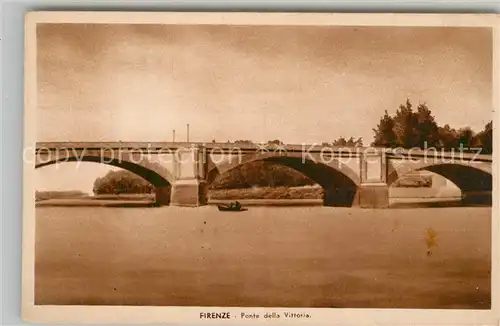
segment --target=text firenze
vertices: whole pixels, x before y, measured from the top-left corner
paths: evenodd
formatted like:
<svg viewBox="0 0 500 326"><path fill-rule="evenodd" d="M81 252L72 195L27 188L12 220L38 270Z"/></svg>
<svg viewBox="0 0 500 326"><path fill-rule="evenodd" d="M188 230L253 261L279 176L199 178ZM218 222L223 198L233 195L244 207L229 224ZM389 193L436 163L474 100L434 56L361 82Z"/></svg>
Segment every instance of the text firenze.
<svg viewBox="0 0 500 326"><path fill-rule="evenodd" d="M228 312L201 312L200 315L200 319L231 319L231 314Z"/></svg>
<svg viewBox="0 0 500 326"><path fill-rule="evenodd" d="M250 313L246 313L242 312L239 316L241 320L242 319L258 319L262 318L267 319L278 319L282 318L287 319L307 319L311 318L311 315L307 313L285 312L283 313L273 312L269 312L264 314ZM230 312L201 312L199 316L200 319L231 319L232 317Z"/></svg>

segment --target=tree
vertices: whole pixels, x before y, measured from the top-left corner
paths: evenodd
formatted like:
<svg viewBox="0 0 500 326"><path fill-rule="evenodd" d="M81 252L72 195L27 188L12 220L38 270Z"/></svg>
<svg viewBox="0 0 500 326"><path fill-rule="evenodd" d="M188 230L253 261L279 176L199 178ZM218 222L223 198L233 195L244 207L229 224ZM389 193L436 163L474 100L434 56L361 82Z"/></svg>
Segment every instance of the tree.
<svg viewBox="0 0 500 326"><path fill-rule="evenodd" d="M379 124L373 130L375 134L374 139L371 146L389 147L391 148L397 146L396 135L394 129L394 121L392 117L388 113L386 109L384 116L380 120Z"/></svg>
<svg viewBox="0 0 500 326"><path fill-rule="evenodd" d="M346 146L347 144L347 140L342 136L337 139L338 140L333 141L332 145L335 146Z"/></svg>
<svg viewBox="0 0 500 326"><path fill-rule="evenodd" d="M394 120L394 128L393 128L396 138L396 145L405 148L421 147L419 145L420 136L419 138L417 127L418 121L416 114L414 114L411 103L409 99L407 99L405 104L400 105L393 120Z"/></svg>
<svg viewBox="0 0 500 326"><path fill-rule="evenodd" d="M278 146L283 145L285 144L281 141L277 139L273 140L271 140L266 143L269 145L274 145Z"/></svg>
<svg viewBox="0 0 500 326"><path fill-rule="evenodd" d="M438 127L439 143L439 147L449 149L454 148L458 148L459 146L459 136L458 131L452 128L447 124L442 127Z"/></svg>
<svg viewBox="0 0 500 326"><path fill-rule="evenodd" d="M417 108L416 117L417 125L414 127L417 131L417 144L420 148L431 147L435 147L439 146L439 131L438 126L430 110L425 103L423 104L419 104Z"/></svg>
<svg viewBox="0 0 500 326"><path fill-rule="evenodd" d="M364 138L360 137L356 139L353 144L355 145L353 146L359 147L363 147L364 143L363 145L363 139ZM353 139L352 136L351 139Z"/></svg>
<svg viewBox="0 0 500 326"><path fill-rule="evenodd" d="M120 170L116 171L110 171L103 177L96 179L93 186L93 190L94 194L115 194L148 193L153 192L154 188L148 181L129 171L125 170Z"/></svg>
<svg viewBox="0 0 500 326"><path fill-rule="evenodd" d="M277 187L281 186L290 187L308 185L312 185L316 183L301 173L291 168L268 161L256 161L244 164L235 168L220 176L211 186L212 189L226 189L249 188L254 186L263 187Z"/></svg>
<svg viewBox="0 0 500 326"><path fill-rule="evenodd" d="M460 147L466 148L470 148L474 147L475 134L473 130L469 127L464 127L466 128L461 128L458 132L458 142Z"/></svg>
<svg viewBox="0 0 500 326"><path fill-rule="evenodd" d="M481 148L481 153L486 154L491 154L493 150L493 128L492 121L490 121L490 122L486 124L483 130L477 134L474 140L474 147L478 147Z"/></svg>
<svg viewBox="0 0 500 326"><path fill-rule="evenodd" d="M239 145L253 145L253 142L250 140L236 140L234 143L234 144Z"/></svg>
<svg viewBox="0 0 500 326"><path fill-rule="evenodd" d="M418 104L415 112L411 102L408 98L405 103L400 105L394 116L392 118L386 110L376 129L372 129L375 133L372 145L377 146L395 148L393 147L414 148L447 147L449 146L454 147L458 143L456 131L447 125L443 127L439 127L431 111L425 103Z"/></svg>
<svg viewBox="0 0 500 326"><path fill-rule="evenodd" d="M348 139L347 139L342 136L332 142L332 146L352 147L362 147L363 145L363 141L362 137L360 137L356 139L353 137L352 136Z"/></svg>

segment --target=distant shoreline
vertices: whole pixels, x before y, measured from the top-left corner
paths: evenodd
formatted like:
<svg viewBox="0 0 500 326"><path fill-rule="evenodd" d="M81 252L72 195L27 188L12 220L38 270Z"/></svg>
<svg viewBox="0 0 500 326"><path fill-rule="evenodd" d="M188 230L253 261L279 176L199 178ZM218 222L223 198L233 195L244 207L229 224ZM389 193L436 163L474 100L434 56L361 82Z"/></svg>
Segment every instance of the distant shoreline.
<svg viewBox="0 0 500 326"><path fill-rule="evenodd" d="M212 190L209 193L209 198L208 205L214 205L239 200L243 205L254 206L317 206L322 204L323 189L320 187L310 187L303 187L250 188L238 189ZM154 194L127 194L111 195L81 196L74 198L54 198L41 200L36 202L36 207L155 207L155 201ZM424 187L420 188L390 188L390 201L397 204L407 202L415 203L420 202L453 201L460 200L460 193L449 189L438 189Z"/></svg>

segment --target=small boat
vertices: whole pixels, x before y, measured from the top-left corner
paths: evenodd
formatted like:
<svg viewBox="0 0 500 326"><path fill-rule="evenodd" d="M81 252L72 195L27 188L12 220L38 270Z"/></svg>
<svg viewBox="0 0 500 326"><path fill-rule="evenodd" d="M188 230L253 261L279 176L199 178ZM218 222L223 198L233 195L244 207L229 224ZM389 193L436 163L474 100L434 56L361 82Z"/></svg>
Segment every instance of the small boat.
<svg viewBox="0 0 500 326"><path fill-rule="evenodd" d="M241 205L229 204L218 204L217 206L220 212L221 211L233 211L238 212L243 211L247 211L247 209L242 207Z"/></svg>

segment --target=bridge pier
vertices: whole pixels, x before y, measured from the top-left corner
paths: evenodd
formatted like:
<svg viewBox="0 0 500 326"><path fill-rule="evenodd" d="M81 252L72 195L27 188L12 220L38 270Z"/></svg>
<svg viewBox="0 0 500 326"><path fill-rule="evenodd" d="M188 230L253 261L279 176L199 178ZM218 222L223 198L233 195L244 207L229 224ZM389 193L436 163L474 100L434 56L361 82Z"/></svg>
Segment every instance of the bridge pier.
<svg viewBox="0 0 500 326"><path fill-rule="evenodd" d="M491 205L492 203L492 191L490 190L487 190L483 191L462 191L462 203L465 205Z"/></svg>
<svg viewBox="0 0 500 326"><path fill-rule="evenodd" d="M205 152L204 152L198 147L191 147L178 150L175 157L175 163L174 167L175 181L172 188L171 205L194 207L208 204L208 185L206 181L206 173L208 158Z"/></svg>
<svg viewBox="0 0 500 326"><path fill-rule="evenodd" d="M166 206L170 204L171 198L171 185L166 185L164 186L159 186L155 187L155 205L158 206Z"/></svg>
<svg viewBox="0 0 500 326"><path fill-rule="evenodd" d="M359 201L359 207L364 208L387 208L389 205L389 187L387 183L387 160L383 151L377 150L376 151L364 153L361 158L361 170L360 177L361 183L358 190Z"/></svg>
<svg viewBox="0 0 500 326"><path fill-rule="evenodd" d="M364 208L387 208L389 205L389 188L387 184L377 184L367 185L365 184L360 186L358 190L359 200L359 207Z"/></svg>
<svg viewBox="0 0 500 326"><path fill-rule="evenodd" d="M357 206L358 202L358 194L356 188L342 187L336 188L338 187L333 187L329 188L324 188L323 203L324 206L345 207Z"/></svg>
<svg viewBox="0 0 500 326"><path fill-rule="evenodd" d="M194 207L199 206L206 205L208 201L207 196L208 186L206 182L202 180L193 179L189 180L179 180L174 183L172 191L171 201L171 205L178 206L183 206Z"/></svg>

